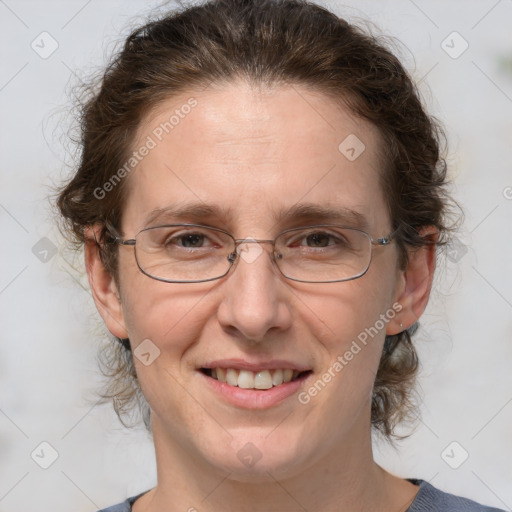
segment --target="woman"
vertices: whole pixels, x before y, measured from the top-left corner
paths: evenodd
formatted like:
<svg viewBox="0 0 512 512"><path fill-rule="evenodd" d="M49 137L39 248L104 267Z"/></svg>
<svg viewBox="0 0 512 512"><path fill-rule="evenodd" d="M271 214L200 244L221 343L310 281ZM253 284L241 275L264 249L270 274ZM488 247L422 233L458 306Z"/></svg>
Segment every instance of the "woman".
<svg viewBox="0 0 512 512"><path fill-rule="evenodd" d="M413 410L411 396L418 360L410 339L427 304L434 272L437 246L447 243L450 201L445 191L445 163L439 150L443 132L424 111L415 88L399 61L373 38L320 7L300 0L266 1L223 0L209 2L160 19L134 31L104 75L100 90L83 107L81 163L75 176L62 190L57 203L69 229L85 247L86 266L96 307L117 344L118 366L111 392L118 410L142 393L151 413L145 420L155 439L158 486L106 511L365 511L496 510L440 491L421 479L400 479L377 466L372 455L371 428L392 440L395 426Z"/></svg>

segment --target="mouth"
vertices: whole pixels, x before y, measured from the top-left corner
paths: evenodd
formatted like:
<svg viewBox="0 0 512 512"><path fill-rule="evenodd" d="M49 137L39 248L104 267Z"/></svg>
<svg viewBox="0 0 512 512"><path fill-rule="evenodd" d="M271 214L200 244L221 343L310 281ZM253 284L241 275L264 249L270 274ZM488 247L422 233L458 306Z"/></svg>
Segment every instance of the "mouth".
<svg viewBox="0 0 512 512"><path fill-rule="evenodd" d="M265 369L254 371L232 368L214 367L216 368L200 368L200 371L206 376L232 387L250 390L266 390L281 386L287 383L304 380L313 372L311 370L301 371L288 368Z"/></svg>

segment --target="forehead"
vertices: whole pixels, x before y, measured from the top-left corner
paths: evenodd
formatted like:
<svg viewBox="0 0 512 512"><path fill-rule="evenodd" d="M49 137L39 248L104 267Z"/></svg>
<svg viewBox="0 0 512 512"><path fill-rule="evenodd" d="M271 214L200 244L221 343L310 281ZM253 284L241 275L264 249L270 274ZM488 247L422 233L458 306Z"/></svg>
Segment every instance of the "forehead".
<svg viewBox="0 0 512 512"><path fill-rule="evenodd" d="M266 229L282 220L291 221L289 212L298 211L297 206L309 205L311 212L323 207L332 211L340 208L363 216L369 227L377 229L386 225L387 209L381 190L379 177L383 170L380 135L373 125L356 117L346 108L326 96L297 85L284 85L273 87L255 87L241 81L227 85L212 86L206 90L180 94L161 103L146 116L139 128L133 150L139 153L140 160L128 177L128 193L123 218L123 229L130 232L146 227L149 220L157 221L159 210L185 208L191 204L202 205L204 211L214 211L216 219L226 227Z"/></svg>

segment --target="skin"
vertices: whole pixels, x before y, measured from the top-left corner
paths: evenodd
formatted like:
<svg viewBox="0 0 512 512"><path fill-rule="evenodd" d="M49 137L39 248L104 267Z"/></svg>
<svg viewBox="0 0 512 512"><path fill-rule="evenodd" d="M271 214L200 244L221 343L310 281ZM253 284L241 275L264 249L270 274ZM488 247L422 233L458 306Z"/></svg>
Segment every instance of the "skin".
<svg viewBox="0 0 512 512"><path fill-rule="evenodd" d="M406 270L399 269L397 245L375 248L370 268L364 276L353 281L324 284L299 283L284 279L273 266L268 248L251 264L241 259L224 279L201 284L172 284L156 281L139 272L131 246L119 246L119 285L102 266L95 243L86 243L86 265L96 305L112 335L130 340L133 349L148 337L161 352L149 367L134 358L141 387L151 407L159 484L134 503L134 512L165 510L211 512L225 509L228 502L236 512L287 511L406 511L419 487L386 472L372 460L370 400L385 335L397 333L417 321L427 304L434 270L435 248L423 248L412 253ZM128 178L128 195L122 220L123 237L132 238L145 226L145 218L154 208L193 202L212 204L226 211L222 216L182 219L224 228L238 238L272 239L285 228L314 223L276 217L276 210L286 210L299 203L348 207L366 216L373 238L388 235L392 228L379 180L383 162L379 155L381 140L376 127L351 115L327 97L298 86L257 88L241 81L171 98L145 117L133 147L138 148L152 131L193 95L199 104L144 158ZM236 357L253 360L286 359L308 365L316 378L350 347L351 342L397 302L403 308L320 393L304 406L294 395L265 410L250 410L230 405L206 386L195 368L202 363L219 358ZM356 134L367 148L355 161L349 161L337 147L350 134ZM248 442L255 444L262 458L250 468L243 465L236 454Z"/></svg>

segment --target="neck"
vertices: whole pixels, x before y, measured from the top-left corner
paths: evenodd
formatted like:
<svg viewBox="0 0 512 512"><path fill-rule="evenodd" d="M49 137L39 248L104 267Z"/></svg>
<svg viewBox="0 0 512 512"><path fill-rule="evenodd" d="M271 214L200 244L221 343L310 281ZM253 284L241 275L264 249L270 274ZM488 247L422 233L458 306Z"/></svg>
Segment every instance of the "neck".
<svg viewBox="0 0 512 512"><path fill-rule="evenodd" d="M249 476L222 470L206 462L184 443L178 441L166 431L163 424L155 414L152 420L157 464L158 485L134 503L133 512L152 512L157 510L199 512L214 512L227 509L226 504L238 512L280 512L284 510L300 512L318 510L325 512L360 512L370 510L405 512L413 500L418 488L412 484L389 474L374 462L369 429L361 429L359 425L355 425L349 442L339 444L336 450L308 465L289 469L272 471L264 470Z"/></svg>

